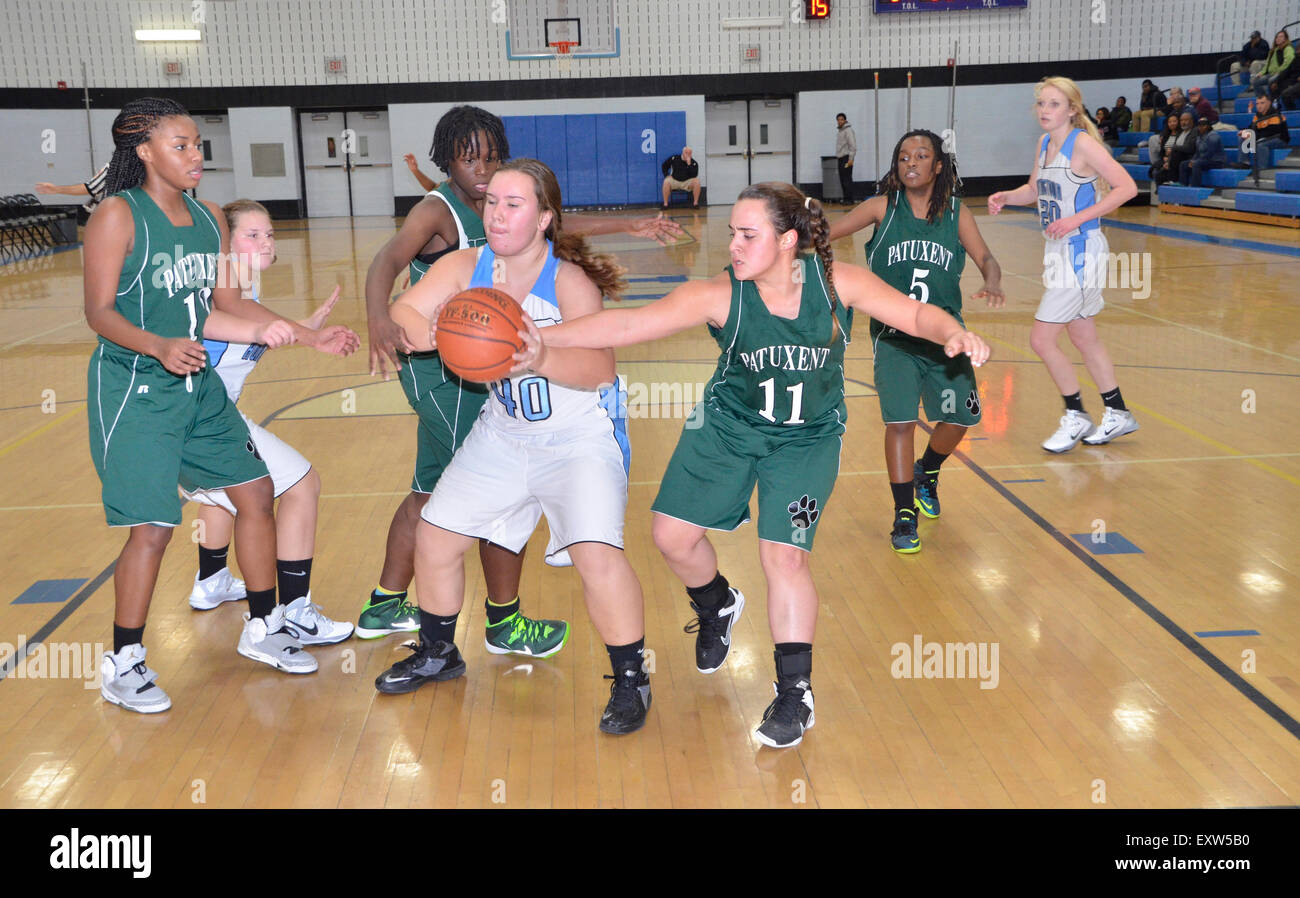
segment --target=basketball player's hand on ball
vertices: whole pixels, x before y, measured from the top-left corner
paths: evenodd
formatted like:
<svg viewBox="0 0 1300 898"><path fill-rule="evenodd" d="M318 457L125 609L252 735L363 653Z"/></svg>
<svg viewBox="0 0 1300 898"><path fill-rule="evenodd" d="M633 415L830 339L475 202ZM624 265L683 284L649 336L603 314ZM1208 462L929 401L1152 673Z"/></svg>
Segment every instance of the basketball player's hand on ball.
<svg viewBox="0 0 1300 898"><path fill-rule="evenodd" d="M202 371L207 362L207 355L202 343L179 336L179 338L162 339L158 345L158 351L152 354L169 372L179 376L191 375Z"/></svg>
<svg viewBox="0 0 1300 898"><path fill-rule="evenodd" d="M681 225L660 213L654 216L648 216L634 219L630 234L647 239L651 239L664 246L672 245L683 232Z"/></svg>
<svg viewBox="0 0 1300 898"><path fill-rule="evenodd" d="M975 367L982 366L990 356L990 348L982 338L966 329L958 333L948 340L944 347L945 354L949 357L954 357L962 353L967 354Z"/></svg>
<svg viewBox="0 0 1300 898"><path fill-rule="evenodd" d="M261 328L255 341L273 349L292 344L295 340L293 328L288 322L276 320L268 323Z"/></svg>
<svg viewBox="0 0 1300 898"><path fill-rule="evenodd" d="M394 372L400 370L401 366L396 354L398 350L409 353L413 351L402 328L397 325L387 313L380 318L370 318L366 327L368 331L370 376L382 375L385 380L390 379L386 363L391 362Z"/></svg>
<svg viewBox="0 0 1300 898"><path fill-rule="evenodd" d="M975 300L984 299L989 308L1002 308L1005 303L1005 295L999 283L990 285L986 283L982 289L972 296Z"/></svg>
<svg viewBox="0 0 1300 898"><path fill-rule="evenodd" d="M511 357L518 363L510 372L511 376L531 371L537 371L544 362L546 354L546 347L539 330L531 318L526 315L522 317L526 328L518 333L525 347Z"/></svg>
<svg viewBox="0 0 1300 898"><path fill-rule="evenodd" d="M299 322L304 327L314 330L320 329L337 303L340 295L341 287L337 285L329 298L311 315Z"/></svg>
<svg viewBox="0 0 1300 898"><path fill-rule="evenodd" d="M987 203L988 209L990 215L998 215L1006 203L1006 191L999 191L989 196Z"/></svg>

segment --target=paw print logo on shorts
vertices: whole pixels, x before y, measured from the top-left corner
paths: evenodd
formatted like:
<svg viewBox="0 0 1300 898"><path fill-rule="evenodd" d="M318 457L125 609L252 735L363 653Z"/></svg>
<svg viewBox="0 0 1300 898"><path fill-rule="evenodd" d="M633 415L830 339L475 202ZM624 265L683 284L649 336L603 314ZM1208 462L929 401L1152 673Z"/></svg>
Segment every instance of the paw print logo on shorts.
<svg viewBox="0 0 1300 898"><path fill-rule="evenodd" d="M816 500L804 495L798 500L789 504L788 509L791 515L791 521L794 526L800 529L808 529L817 519L820 513L818 509Z"/></svg>
<svg viewBox="0 0 1300 898"><path fill-rule="evenodd" d="M251 438L246 443L246 450L254 456L257 459L261 462L262 458Z"/></svg>
<svg viewBox="0 0 1300 898"><path fill-rule="evenodd" d="M972 414L978 416L981 408L979 396L975 390L971 390L965 401L965 405Z"/></svg>

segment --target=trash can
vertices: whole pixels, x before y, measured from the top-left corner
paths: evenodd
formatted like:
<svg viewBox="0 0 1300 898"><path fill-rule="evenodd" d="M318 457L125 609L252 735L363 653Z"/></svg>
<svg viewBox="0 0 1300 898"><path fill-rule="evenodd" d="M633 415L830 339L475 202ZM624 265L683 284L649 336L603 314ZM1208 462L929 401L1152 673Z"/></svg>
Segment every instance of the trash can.
<svg viewBox="0 0 1300 898"><path fill-rule="evenodd" d="M839 177L839 161L837 156L822 156L822 201L840 201L844 198Z"/></svg>

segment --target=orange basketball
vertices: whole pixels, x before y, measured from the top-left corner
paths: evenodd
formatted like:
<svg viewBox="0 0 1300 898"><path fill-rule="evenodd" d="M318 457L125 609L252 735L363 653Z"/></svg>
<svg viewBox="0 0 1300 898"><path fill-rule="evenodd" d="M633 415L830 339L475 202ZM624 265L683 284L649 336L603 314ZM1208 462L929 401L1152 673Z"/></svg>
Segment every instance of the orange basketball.
<svg viewBox="0 0 1300 898"><path fill-rule="evenodd" d="M507 294L495 288L474 287L457 294L442 307L437 322L436 342L438 351L448 368L468 382L487 383L504 378L516 363L511 356L525 347L517 332L525 329L523 311L517 302Z"/></svg>

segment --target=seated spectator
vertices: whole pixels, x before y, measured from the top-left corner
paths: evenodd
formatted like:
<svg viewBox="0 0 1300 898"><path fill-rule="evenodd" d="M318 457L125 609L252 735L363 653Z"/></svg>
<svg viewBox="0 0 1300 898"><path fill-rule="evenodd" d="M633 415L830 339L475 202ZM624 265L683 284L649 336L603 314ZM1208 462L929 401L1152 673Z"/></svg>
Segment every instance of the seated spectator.
<svg viewBox="0 0 1300 898"><path fill-rule="evenodd" d="M1148 79L1142 82L1142 92L1139 111L1133 114L1133 130L1143 132L1152 131L1152 120L1157 116L1163 117L1168 106L1165 96L1153 82Z"/></svg>
<svg viewBox="0 0 1300 898"><path fill-rule="evenodd" d="M1098 107L1096 114L1095 123L1104 143L1111 146L1118 146L1118 135L1116 129L1114 120L1110 117L1110 110L1106 107Z"/></svg>
<svg viewBox="0 0 1300 898"><path fill-rule="evenodd" d="M1300 52L1293 56L1292 62L1279 73L1277 80L1272 83L1269 88L1269 93L1279 111L1284 111L1288 108L1295 108L1296 99L1300 94L1300 66Z"/></svg>
<svg viewBox="0 0 1300 898"><path fill-rule="evenodd" d="M1288 33L1283 29L1275 35L1274 43L1262 71L1251 78L1250 87L1255 92L1257 97L1265 96L1269 85L1277 81L1282 71L1290 66L1295 57L1295 50L1291 43Z"/></svg>
<svg viewBox="0 0 1300 898"><path fill-rule="evenodd" d="M1126 97L1120 96L1116 100L1115 105L1111 110L1111 116L1114 121L1117 133L1129 130L1132 123L1133 116L1132 111L1126 104Z"/></svg>
<svg viewBox="0 0 1300 898"><path fill-rule="evenodd" d="M1179 117L1178 132L1176 136L1164 149L1165 163L1163 169L1157 176L1157 183L1179 180L1183 164L1194 157L1198 136L1191 111L1184 111Z"/></svg>
<svg viewBox="0 0 1300 898"><path fill-rule="evenodd" d="M1250 128L1239 131L1239 137L1244 141L1254 140L1255 150L1253 154L1245 152L1245 143L1239 153L1241 161L1237 166L1244 168L1248 158L1255 186L1259 186L1261 168L1271 164L1271 149L1289 145L1289 133L1285 116L1273 106L1271 98L1266 95L1257 98L1254 102L1255 110L1254 119Z"/></svg>
<svg viewBox="0 0 1300 898"><path fill-rule="evenodd" d="M1256 75L1262 70L1269 52L1268 46L1259 31L1254 31L1240 53L1238 61L1233 62L1230 70L1231 74L1236 75L1238 84L1247 85L1249 77Z"/></svg>
<svg viewBox="0 0 1300 898"><path fill-rule="evenodd" d="M1202 118L1208 118L1211 124L1217 123L1220 117L1219 113L1208 99L1204 97L1200 87L1192 87L1188 93L1188 102L1198 122Z"/></svg>
<svg viewBox="0 0 1300 898"><path fill-rule="evenodd" d="M1210 169L1227 167L1227 158L1221 138L1213 129L1209 117L1201 117L1197 123L1197 133L1195 153L1191 159L1184 162L1180 167L1179 180L1181 184L1196 187L1201 187L1204 173Z"/></svg>
<svg viewBox="0 0 1300 898"><path fill-rule="evenodd" d="M1178 87L1170 89L1168 96L1168 107L1167 114L1179 116L1180 120L1184 112L1191 112L1193 116L1193 122L1197 116L1196 112L1189 102L1182 89Z"/></svg>
<svg viewBox="0 0 1300 898"><path fill-rule="evenodd" d="M663 183L663 207L668 208L671 190L691 191L694 208L698 208L701 188L698 175L698 162L693 160L691 147L683 147L681 154L672 156L662 164L661 169L666 176Z"/></svg>
<svg viewBox="0 0 1300 898"><path fill-rule="evenodd" d="M1148 143L1151 166L1149 171L1153 182L1159 184L1169 179L1167 162L1171 154L1180 131L1180 118L1170 115L1165 118L1165 125L1160 134L1151 138ZM1176 177L1177 172L1175 168L1173 176Z"/></svg>

